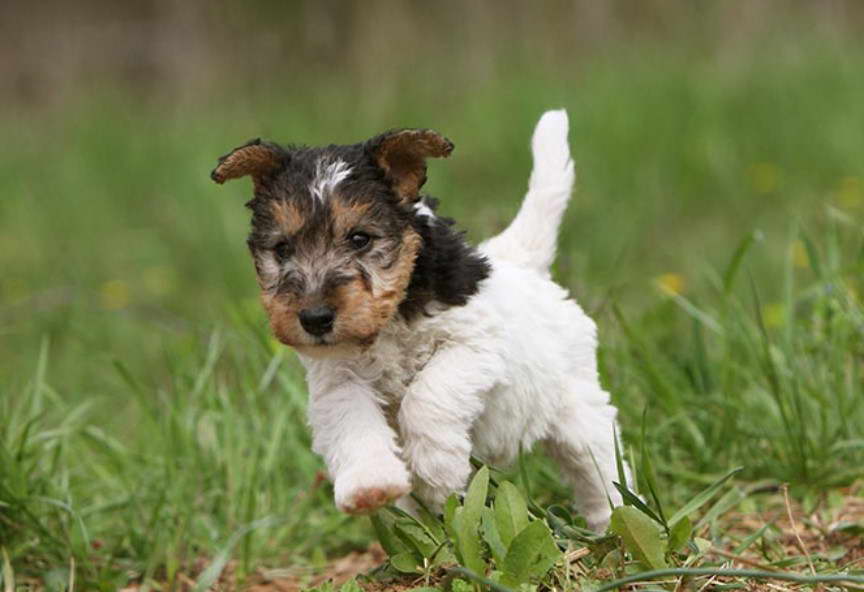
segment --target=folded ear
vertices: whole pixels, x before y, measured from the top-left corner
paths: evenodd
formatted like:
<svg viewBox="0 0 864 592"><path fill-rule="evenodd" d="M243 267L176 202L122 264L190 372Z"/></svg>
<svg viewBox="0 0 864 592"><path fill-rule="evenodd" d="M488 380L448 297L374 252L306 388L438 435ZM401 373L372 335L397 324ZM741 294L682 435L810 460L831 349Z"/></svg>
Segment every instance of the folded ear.
<svg viewBox="0 0 864 592"><path fill-rule="evenodd" d="M419 199L419 190L426 181L426 157L448 157L454 146L448 139L434 131L423 129L408 129L388 132L368 141L366 149L374 158L380 168L384 170L395 192L403 203L413 203Z"/></svg>
<svg viewBox="0 0 864 592"><path fill-rule="evenodd" d="M211 173L211 178L217 183L221 184L228 180L245 176L251 174L256 191L260 186L263 178L269 175L283 166L287 157L287 152L277 145L269 142L263 142L259 139L254 139L222 156L218 160L218 165Z"/></svg>

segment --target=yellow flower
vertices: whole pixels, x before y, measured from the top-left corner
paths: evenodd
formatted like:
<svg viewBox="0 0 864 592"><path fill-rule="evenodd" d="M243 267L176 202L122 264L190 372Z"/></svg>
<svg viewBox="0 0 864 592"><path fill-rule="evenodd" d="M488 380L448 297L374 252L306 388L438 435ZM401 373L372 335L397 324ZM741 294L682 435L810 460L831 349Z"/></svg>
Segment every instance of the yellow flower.
<svg viewBox="0 0 864 592"><path fill-rule="evenodd" d="M792 261L795 266L801 268L806 268L810 265L808 252L802 240L797 240L791 245L790 254Z"/></svg>
<svg viewBox="0 0 864 592"><path fill-rule="evenodd" d="M117 310L125 308L129 304L130 294L128 284L122 280L110 280L103 283L100 290L100 298L102 307L107 310Z"/></svg>
<svg viewBox="0 0 864 592"><path fill-rule="evenodd" d="M654 284L660 291L667 295L677 295L682 293L685 288L685 281L682 275L675 273L666 273L654 278Z"/></svg>
<svg viewBox="0 0 864 592"><path fill-rule="evenodd" d="M770 303L763 306L761 312L766 327L774 328L783 326L786 322L786 306L782 303Z"/></svg>
<svg viewBox="0 0 864 592"><path fill-rule="evenodd" d="M751 185L754 191L759 194L768 194L776 191L779 185L781 174L781 170L775 165L771 163L755 163L749 170Z"/></svg>

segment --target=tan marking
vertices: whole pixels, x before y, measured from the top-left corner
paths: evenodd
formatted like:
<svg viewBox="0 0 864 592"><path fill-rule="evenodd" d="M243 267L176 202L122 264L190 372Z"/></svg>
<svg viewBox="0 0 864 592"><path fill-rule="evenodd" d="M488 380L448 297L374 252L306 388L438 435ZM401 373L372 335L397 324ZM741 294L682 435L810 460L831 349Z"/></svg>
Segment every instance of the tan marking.
<svg viewBox="0 0 864 592"><path fill-rule="evenodd" d="M373 284L373 292L377 292L376 297L381 307L394 308L400 304L404 298L422 242L421 237L414 230L409 228L403 233L402 244L397 261L382 276L383 283L379 288Z"/></svg>
<svg viewBox="0 0 864 592"><path fill-rule="evenodd" d="M271 214L282 232L286 234L293 234L302 228L305 221L303 214L300 210L294 203L286 201L271 201L270 206Z"/></svg>
<svg viewBox="0 0 864 592"><path fill-rule="evenodd" d="M453 144L446 138L431 130L404 130L385 136L378 147L376 158L379 165L387 174L393 183L394 189L404 203L416 202L419 190L426 181L426 168L425 159L429 157L448 157L453 149Z"/></svg>
<svg viewBox="0 0 864 592"><path fill-rule="evenodd" d="M283 344L294 347L309 343L309 338L300 325L298 315L301 305L297 298L289 294L274 295L267 292L261 292L261 301L267 313L273 335Z"/></svg>
<svg viewBox="0 0 864 592"><path fill-rule="evenodd" d="M335 199L330 202L331 211L334 224L334 235L337 239L345 236L359 224L368 210L370 209L372 204L370 202L348 203L340 199Z"/></svg>
<svg viewBox="0 0 864 592"><path fill-rule="evenodd" d="M381 327L377 312L373 295L367 291L361 277L339 287L332 300L339 315L335 328L337 341L348 339L355 341L364 342L374 340Z"/></svg>
<svg viewBox="0 0 864 592"><path fill-rule="evenodd" d="M333 298L333 303L338 311L335 336L337 341L348 340L362 344L371 344L396 313L399 305L404 299L421 243L422 238L412 229L407 229L403 235L402 242L397 260L390 268L372 280L372 288L370 292L360 277L340 287Z"/></svg>
<svg viewBox="0 0 864 592"><path fill-rule="evenodd" d="M221 184L228 180L248 175L252 176L256 190L259 188L261 177L273 171L281 163L279 155L273 146L259 142L237 148L228 154L220 158L218 166L211 172L211 178L217 183Z"/></svg>

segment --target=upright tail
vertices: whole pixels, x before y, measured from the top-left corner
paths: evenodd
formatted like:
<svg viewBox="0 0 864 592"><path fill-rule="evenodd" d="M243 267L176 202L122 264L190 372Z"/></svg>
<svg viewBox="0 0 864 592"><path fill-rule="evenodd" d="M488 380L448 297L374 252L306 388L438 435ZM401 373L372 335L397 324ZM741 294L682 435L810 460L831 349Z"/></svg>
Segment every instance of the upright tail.
<svg viewBox="0 0 864 592"><path fill-rule="evenodd" d="M549 269L555 258L558 230L571 193L574 181L574 166L570 156L568 141L568 117L564 109L545 112L536 126L532 140L533 167L526 196L516 217L504 231L481 245L481 250L493 259L506 260L519 265L532 268L545 275L549 275Z"/></svg>

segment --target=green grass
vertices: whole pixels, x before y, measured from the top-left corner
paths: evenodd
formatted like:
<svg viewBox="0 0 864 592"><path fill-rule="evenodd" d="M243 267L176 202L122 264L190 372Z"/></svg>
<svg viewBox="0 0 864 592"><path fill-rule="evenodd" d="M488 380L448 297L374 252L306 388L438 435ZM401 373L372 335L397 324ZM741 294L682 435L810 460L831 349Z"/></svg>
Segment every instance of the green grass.
<svg viewBox="0 0 864 592"><path fill-rule="evenodd" d="M676 509L730 468L744 465L738 486L762 480L793 483L793 497L809 503L826 489L850 483L864 474L864 133L864 50L854 45L835 51L809 45L790 58L771 50L752 62L731 64L672 52L609 57L568 73L522 70L446 94L430 84L405 84L395 96L323 83L308 95L290 89L203 98L195 105L146 104L123 93L98 88L60 112L23 112L2 122L5 138L0 150L0 536L16 577L63 581L73 557L79 586L113 589L131 577L169 583L201 557L233 557L240 577L263 565L312 566L371 540L369 524L337 514L305 427L305 387L293 354L275 345L266 330L244 244L248 187L240 183L217 189L207 178L217 156L253 135L307 143L356 141L393 126L427 126L441 130L457 144L452 159L431 164L429 189L476 240L501 229L515 212L530 169L527 141L534 121L545 107L568 107L580 188L566 219L555 275L600 323L603 378L618 405L627 449L637 460L643 447L653 460L660 502ZM540 506L567 502L567 493L544 458L526 460L531 496Z"/></svg>

